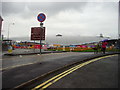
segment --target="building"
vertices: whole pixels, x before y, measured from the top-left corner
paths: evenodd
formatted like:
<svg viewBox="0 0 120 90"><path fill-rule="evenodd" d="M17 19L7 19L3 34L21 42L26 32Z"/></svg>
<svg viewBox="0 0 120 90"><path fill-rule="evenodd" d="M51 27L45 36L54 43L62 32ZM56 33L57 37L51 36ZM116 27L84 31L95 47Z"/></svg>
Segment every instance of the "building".
<svg viewBox="0 0 120 90"><path fill-rule="evenodd" d="M0 17L0 36L1 38L1 34L2 22L3 20L1 16Z"/></svg>
<svg viewBox="0 0 120 90"><path fill-rule="evenodd" d="M2 50L2 46L1 41L2 43L1 34L2 22L3 20L1 16L0 17L0 53Z"/></svg>

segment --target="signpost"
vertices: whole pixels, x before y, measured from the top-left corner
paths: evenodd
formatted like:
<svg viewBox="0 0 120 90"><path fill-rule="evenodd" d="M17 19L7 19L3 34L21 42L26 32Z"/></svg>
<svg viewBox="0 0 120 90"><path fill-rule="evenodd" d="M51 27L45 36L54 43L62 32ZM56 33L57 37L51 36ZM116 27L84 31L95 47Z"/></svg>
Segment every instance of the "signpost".
<svg viewBox="0 0 120 90"><path fill-rule="evenodd" d="M39 36L40 43L40 45L42 48L41 40L45 40L45 27L43 27L43 23L42 23L46 18L45 14L44 13L40 13L37 17L37 19L40 23L40 27L39 32L40 30L40 36L39 34L40 38ZM40 55L41 53L41 48L40 49ZM38 31L37 30L37 32L38 32ZM38 38L38 37L37 36L37 38Z"/></svg>
<svg viewBox="0 0 120 90"><path fill-rule="evenodd" d="M45 40L45 27L41 28L42 27L32 27L31 30L31 40Z"/></svg>
<svg viewBox="0 0 120 90"><path fill-rule="evenodd" d="M35 43L35 40L40 40L40 55L41 53L42 44L41 41L44 40L45 40L45 27L43 27L43 23L42 23L46 18L45 14L41 13L37 16L37 19L40 23L40 27L32 27L31 30L31 40L34 40Z"/></svg>

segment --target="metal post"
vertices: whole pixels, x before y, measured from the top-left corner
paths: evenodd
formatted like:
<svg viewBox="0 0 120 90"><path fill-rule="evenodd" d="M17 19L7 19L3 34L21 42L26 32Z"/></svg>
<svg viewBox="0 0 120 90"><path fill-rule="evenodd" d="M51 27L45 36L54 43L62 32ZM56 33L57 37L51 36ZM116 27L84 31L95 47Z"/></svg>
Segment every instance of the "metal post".
<svg viewBox="0 0 120 90"><path fill-rule="evenodd" d="M40 54L42 54L41 47L42 49L42 33L44 32L41 32L40 35ZM42 29L43 29L43 23L41 21L40 26ZM43 31L43 30L42 30L42 31Z"/></svg>
<svg viewBox="0 0 120 90"><path fill-rule="evenodd" d="M8 26L8 35L7 39L9 40L9 33L10 23Z"/></svg>
<svg viewBox="0 0 120 90"><path fill-rule="evenodd" d="M41 39L40 42L40 55L41 53L41 45L42 47L41 43Z"/></svg>
<svg viewBox="0 0 120 90"><path fill-rule="evenodd" d="M9 39L9 33L10 25L14 25L14 23L9 23L8 28L8 41Z"/></svg>
<svg viewBox="0 0 120 90"><path fill-rule="evenodd" d="M34 41L34 54L35 52L35 39Z"/></svg>
<svg viewBox="0 0 120 90"><path fill-rule="evenodd" d="M1 41L5 40L4 39L4 35L2 35L2 40Z"/></svg>
<svg viewBox="0 0 120 90"><path fill-rule="evenodd" d="M57 34L56 37L63 37L62 36L61 34ZM58 39L60 38L58 38L57 41L58 45L57 43L57 50L58 52L58 48L59 42L58 44L59 40Z"/></svg>

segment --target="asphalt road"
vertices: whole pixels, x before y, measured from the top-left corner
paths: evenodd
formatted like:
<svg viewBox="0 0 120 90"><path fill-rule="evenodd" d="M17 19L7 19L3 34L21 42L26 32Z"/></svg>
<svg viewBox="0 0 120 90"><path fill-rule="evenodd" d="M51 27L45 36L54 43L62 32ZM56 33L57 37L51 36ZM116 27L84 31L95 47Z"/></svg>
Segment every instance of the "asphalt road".
<svg viewBox="0 0 120 90"><path fill-rule="evenodd" d="M73 71L71 70L63 75L63 78L62 75L58 76L59 77L55 78L55 75L59 75L57 71L57 74L52 75L48 77L45 77L48 79L44 79L40 81L38 81L40 82L34 85L37 85L32 88L36 89L34 88L36 87L37 90L37 88L39 89L38 87L42 85L42 84L46 84L42 87L45 88L118 88L118 55L114 55L116 56L112 56L99 59L99 60L86 65L81 68L78 68L76 71L70 72ZM48 82L46 81L51 79L54 78L53 80L49 81L49 83L45 83ZM70 74L66 74L68 73L71 72L71 73ZM62 72L64 71L61 72L59 73L64 73Z"/></svg>
<svg viewBox="0 0 120 90"><path fill-rule="evenodd" d="M74 62L81 61L84 59L90 58L96 56L103 55L101 54L85 53L70 52L68 53L59 53L39 55L35 55L23 56L5 57L3 59L3 68L4 66L3 70L4 70L2 73L2 87L5 88L12 88L22 84L30 80L49 72L58 68L63 67L63 66Z"/></svg>
<svg viewBox="0 0 120 90"><path fill-rule="evenodd" d="M95 54L91 53L80 53L70 52L66 52L64 53L53 53L38 55L40 54L32 55L26 55L12 56L5 56L1 58L3 58L2 63L2 68L0 69L8 69L21 66L27 65L39 62L44 62L51 61L49 62L54 61L58 61L55 59L61 59L62 62L63 60L67 62L70 61L66 59L66 60L60 58L66 58L70 59L68 58L73 57L69 60L72 61L70 60L76 58L76 55L78 57L79 56L83 56L81 57L93 55Z"/></svg>

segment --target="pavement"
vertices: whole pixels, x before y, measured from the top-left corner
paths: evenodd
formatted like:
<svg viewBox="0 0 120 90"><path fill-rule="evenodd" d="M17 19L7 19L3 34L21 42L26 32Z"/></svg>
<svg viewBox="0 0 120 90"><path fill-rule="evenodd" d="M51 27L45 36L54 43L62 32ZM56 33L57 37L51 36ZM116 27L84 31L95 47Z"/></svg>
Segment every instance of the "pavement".
<svg viewBox="0 0 120 90"><path fill-rule="evenodd" d="M14 51L13 49L11 53L9 53L8 51L4 51L3 50L2 55L12 56L21 55L27 55L40 54L40 49L15 49ZM52 53L57 53L66 52L64 51L49 51L41 50L42 55L43 54Z"/></svg>
<svg viewBox="0 0 120 90"><path fill-rule="evenodd" d="M9 53L8 51L2 51L2 53L0 53L0 57L3 56L11 56L24 55L29 55L40 54L40 49L15 49L11 51L13 52ZM68 52L66 51L47 51L42 49L41 52L41 54L56 53L57 53ZM120 52L109 52L112 53L120 53Z"/></svg>
<svg viewBox="0 0 120 90"><path fill-rule="evenodd" d="M3 88L13 88L20 85L24 83L24 84L30 80L34 81L36 77L39 78L40 78L49 74L56 71L68 66L77 62L84 61L82 60L87 60L89 59L98 57L106 55L114 54L114 53L98 54L94 54L93 52L91 53L84 53L86 52L81 53L71 52L70 56L60 58L56 58L54 59L55 56L52 56L52 60L50 57L50 59L46 57L46 59L44 59L44 61L29 65L27 65L23 66L10 69L3 71L2 76L3 84ZM62 55L62 56L66 53L64 53L60 55ZM34 58L34 59L38 57L37 56L35 57Z"/></svg>

